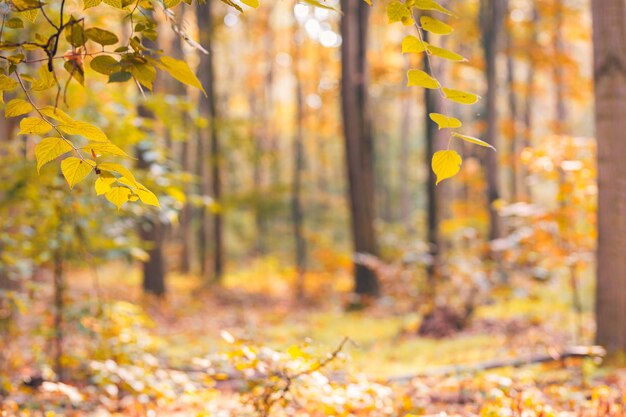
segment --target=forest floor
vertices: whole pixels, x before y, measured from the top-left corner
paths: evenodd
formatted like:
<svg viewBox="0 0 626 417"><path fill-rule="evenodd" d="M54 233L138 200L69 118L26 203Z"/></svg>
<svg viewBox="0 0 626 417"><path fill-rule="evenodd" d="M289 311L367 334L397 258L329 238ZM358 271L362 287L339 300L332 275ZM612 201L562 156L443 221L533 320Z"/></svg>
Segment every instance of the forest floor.
<svg viewBox="0 0 626 417"><path fill-rule="evenodd" d="M505 367L487 372L470 371L488 361L527 358L534 354L555 354L574 344L588 344L592 334L588 291L583 294L585 310L580 318L575 315L563 283L531 284L522 295L508 292L477 308L467 328L449 337L439 339L419 337L416 332L422 318L418 306L411 308L394 299L384 299L364 311L346 312L341 289L350 286L347 274L308 277L316 283L307 301L295 301L291 295L290 271L277 269L272 261L253 264L247 271L228 277L222 288L203 288L196 277L172 275L167 300L158 301L141 296L139 271L117 263L92 271L75 271L69 279L69 297L64 363L69 371L64 385L45 381L34 388L23 381L41 374L43 382L50 363L50 333L41 330L51 320L41 303L32 305L42 320L21 322L18 335L2 355L12 361L16 372L4 381L3 415L113 415L181 415L266 416L272 415L402 416L407 413L511 416L586 415L621 415L626 372L597 368L594 359L574 359L515 368ZM323 360L346 339L350 340L327 365Z"/></svg>

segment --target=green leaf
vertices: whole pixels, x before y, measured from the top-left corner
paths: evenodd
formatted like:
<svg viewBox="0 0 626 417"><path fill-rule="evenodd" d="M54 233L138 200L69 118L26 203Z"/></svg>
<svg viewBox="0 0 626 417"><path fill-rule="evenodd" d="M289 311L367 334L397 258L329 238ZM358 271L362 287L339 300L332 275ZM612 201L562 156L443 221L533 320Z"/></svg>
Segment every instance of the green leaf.
<svg viewBox="0 0 626 417"><path fill-rule="evenodd" d="M456 118L446 116L442 114L436 113L430 113L429 116L431 120L438 124L438 129L453 128L458 128L462 126L462 124L460 120Z"/></svg>
<svg viewBox="0 0 626 417"><path fill-rule="evenodd" d="M131 79L133 75L129 72L125 71L119 71L114 73L110 74L108 82L110 83L125 82Z"/></svg>
<svg viewBox="0 0 626 417"><path fill-rule="evenodd" d="M119 42L119 40L116 34L106 30L95 27L85 29L85 34L88 39L93 41L103 46L113 45Z"/></svg>
<svg viewBox="0 0 626 417"><path fill-rule="evenodd" d="M7 20L5 25L7 28L16 29L23 28L24 24L22 20L18 17L13 17Z"/></svg>
<svg viewBox="0 0 626 417"><path fill-rule="evenodd" d="M13 99L7 103L5 110L5 118L16 117L28 113L33 110L33 106L28 102L24 100L20 99Z"/></svg>
<svg viewBox="0 0 626 417"><path fill-rule="evenodd" d="M160 57L161 67L175 79L183 83L199 89L206 95L206 92L196 76L191 70L185 61L179 60L166 56Z"/></svg>
<svg viewBox="0 0 626 417"><path fill-rule="evenodd" d="M420 21L421 25L423 29L434 34L446 35L452 32L453 28L449 25L437 19L433 18L429 16L421 16Z"/></svg>
<svg viewBox="0 0 626 417"><path fill-rule="evenodd" d="M83 28L81 23L75 20L71 20L69 26L65 29L66 35L66 39L70 44L76 48L78 48L84 45L87 39Z"/></svg>
<svg viewBox="0 0 626 417"><path fill-rule="evenodd" d="M20 130L19 134L25 134L27 135L32 134L41 135L46 133L50 131L52 127L49 123L42 119L34 117L26 117L20 121Z"/></svg>
<svg viewBox="0 0 626 417"><path fill-rule="evenodd" d="M128 201L131 194L131 190L125 187L119 186L115 186L105 193L105 198L116 206L118 210Z"/></svg>
<svg viewBox="0 0 626 417"><path fill-rule="evenodd" d="M35 148L35 155L37 162L37 171L39 172L42 167L49 162L73 149L71 145L64 139L56 137L48 137L39 142Z"/></svg>
<svg viewBox="0 0 626 417"><path fill-rule="evenodd" d="M460 90L450 89L444 87L442 90L446 98L453 101L457 102L461 104L473 104L477 102L481 97L473 93L465 92Z"/></svg>
<svg viewBox="0 0 626 417"><path fill-rule="evenodd" d="M434 173L436 174L437 178L436 184L455 175L459 172L462 161L461 157L455 150L443 150L435 152L433 156L431 165Z"/></svg>
<svg viewBox="0 0 626 417"><path fill-rule="evenodd" d="M490 148L495 151L496 150L493 146L486 142L480 139L470 136L454 132L453 131L452 135L465 141L470 143L477 144L477 145Z"/></svg>
<svg viewBox="0 0 626 417"><path fill-rule="evenodd" d="M84 160L76 157L67 157L61 163L61 169L62 173L71 188L85 178L93 169L95 165L95 162L87 159Z"/></svg>
<svg viewBox="0 0 626 417"><path fill-rule="evenodd" d="M402 45L402 53L419 53L424 52L428 44L422 41L416 36L409 35L403 38Z"/></svg>
<svg viewBox="0 0 626 417"><path fill-rule="evenodd" d="M438 89L440 86L439 82L424 71L415 69L408 70L407 77L408 79L407 86L418 86L430 89Z"/></svg>
<svg viewBox="0 0 626 417"><path fill-rule="evenodd" d="M90 67L95 71L102 74L106 75L110 75L120 70L121 67L119 62L112 57L107 55L101 55L92 59L90 63Z"/></svg>
<svg viewBox="0 0 626 417"><path fill-rule="evenodd" d="M150 90L152 90L152 84L156 78L156 69L152 65L146 64L135 64L130 67L130 72L140 84L144 86Z"/></svg>

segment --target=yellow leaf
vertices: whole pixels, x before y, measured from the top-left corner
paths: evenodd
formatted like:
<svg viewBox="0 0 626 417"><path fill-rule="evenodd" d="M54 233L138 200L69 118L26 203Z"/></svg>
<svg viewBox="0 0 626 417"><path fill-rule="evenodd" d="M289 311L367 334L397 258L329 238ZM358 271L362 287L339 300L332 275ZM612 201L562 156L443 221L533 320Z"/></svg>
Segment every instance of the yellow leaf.
<svg viewBox="0 0 626 417"><path fill-rule="evenodd" d="M487 147L493 149L494 151L497 150L493 146L486 142L480 139L470 136L453 132L452 135L465 141L471 143L476 144L480 146Z"/></svg>
<svg viewBox="0 0 626 417"><path fill-rule="evenodd" d="M72 189L74 185L83 180L93 169L95 165L95 162L87 159L82 159L75 157L69 157L64 159L61 163L61 170L63 174L71 189Z"/></svg>
<svg viewBox="0 0 626 417"><path fill-rule="evenodd" d="M55 137L48 137L39 142L35 148L35 155L37 162L37 171L39 172L41 168L47 163L64 154L72 150L72 146L64 139Z"/></svg>
<svg viewBox="0 0 626 417"><path fill-rule="evenodd" d="M241 0L242 3L250 7L254 8L258 8L259 6L259 1L257 0Z"/></svg>
<svg viewBox="0 0 626 417"><path fill-rule="evenodd" d="M449 89L444 87L442 90L446 98L459 103L464 104L473 104L477 102L481 97L477 95L459 90Z"/></svg>
<svg viewBox="0 0 626 417"><path fill-rule="evenodd" d="M123 150L111 142L96 142L80 148L90 153L98 155L115 155L130 158L130 156Z"/></svg>
<svg viewBox="0 0 626 417"><path fill-rule="evenodd" d="M449 15L453 16L454 14L449 10L442 6L434 0L416 0L413 6L421 10L432 10L440 12Z"/></svg>
<svg viewBox="0 0 626 417"><path fill-rule="evenodd" d="M440 87L439 82L424 71L415 69L408 70L407 77L408 79L407 86L418 86L430 89L436 89Z"/></svg>
<svg viewBox="0 0 626 417"><path fill-rule="evenodd" d="M431 120L438 124L438 129L453 128L458 128L462 126L462 124L460 120L456 118L446 116L442 114L436 113L430 113L429 116Z"/></svg>
<svg viewBox="0 0 626 417"><path fill-rule="evenodd" d="M455 151L449 150L436 151L432 158L432 168L437 177L436 184L455 175L459 172L462 161L462 157Z"/></svg>
<svg viewBox="0 0 626 417"><path fill-rule="evenodd" d="M116 206L119 211L122 205L128 201L131 194L130 189L121 186L112 187L108 192L105 193L105 198Z"/></svg>
<svg viewBox="0 0 626 417"><path fill-rule="evenodd" d="M416 36L409 35L404 38L402 42L402 53L419 53L424 52L428 44L422 41Z"/></svg>
<svg viewBox="0 0 626 417"><path fill-rule="evenodd" d="M19 134L34 134L41 135L46 133L50 131L52 127L49 123L42 119L34 117L26 117L20 121L20 130Z"/></svg>
<svg viewBox="0 0 626 417"><path fill-rule="evenodd" d="M129 180L133 186L136 186L137 182L134 176L129 169L120 164L116 163L105 162L99 164L98 167L101 170L117 173Z"/></svg>
<svg viewBox="0 0 626 417"><path fill-rule="evenodd" d="M53 119L59 121L66 123L70 123L74 121L71 117L61 110L52 106L45 106L40 109L41 113L48 117Z"/></svg>
<svg viewBox="0 0 626 417"><path fill-rule="evenodd" d="M451 26L437 19L433 18L429 16L421 16L420 21L421 25L423 29L430 32L434 34L445 35L450 33L454 30Z"/></svg>
<svg viewBox="0 0 626 417"><path fill-rule="evenodd" d="M443 48L438 47L431 44L427 46L430 54L448 60L458 62L463 62L468 60L461 55Z"/></svg>
<svg viewBox="0 0 626 417"><path fill-rule="evenodd" d="M5 110L5 117L9 118L12 117L16 117L28 113L33 109L32 105L28 102L24 100L20 99L13 99L7 103Z"/></svg>
<svg viewBox="0 0 626 417"><path fill-rule="evenodd" d="M185 61L179 60L166 56L160 57L161 67L171 75L175 79L183 83L199 89L206 95L206 92L196 76Z"/></svg>
<svg viewBox="0 0 626 417"><path fill-rule="evenodd" d="M387 5L386 10L387 15L389 23L401 22L405 25L413 24L414 20L413 20L410 8L400 1L394 0Z"/></svg>
<svg viewBox="0 0 626 417"><path fill-rule="evenodd" d="M53 73L49 72L46 65L41 65L38 71L39 79L31 83L31 90L36 91L44 91L56 85L56 80Z"/></svg>
<svg viewBox="0 0 626 417"><path fill-rule="evenodd" d="M3 74L0 74L0 90L3 91L7 90L11 90L15 88L19 85L18 82L7 76Z"/></svg>
<svg viewBox="0 0 626 417"><path fill-rule="evenodd" d="M103 172L98 177L95 182L95 190L97 195L101 195L107 193L111 189L111 185L116 182L116 178L109 173Z"/></svg>
<svg viewBox="0 0 626 417"><path fill-rule="evenodd" d="M154 193L153 193L144 186L142 184L138 184L136 191L137 195L138 195L140 200L145 204L155 206L160 208L160 205L158 199Z"/></svg>
<svg viewBox="0 0 626 417"><path fill-rule="evenodd" d="M101 142L109 142L109 140L102 130L97 127L86 122L80 121L75 121L67 121L62 123L57 126L62 132L72 135L79 135L84 137L92 141Z"/></svg>

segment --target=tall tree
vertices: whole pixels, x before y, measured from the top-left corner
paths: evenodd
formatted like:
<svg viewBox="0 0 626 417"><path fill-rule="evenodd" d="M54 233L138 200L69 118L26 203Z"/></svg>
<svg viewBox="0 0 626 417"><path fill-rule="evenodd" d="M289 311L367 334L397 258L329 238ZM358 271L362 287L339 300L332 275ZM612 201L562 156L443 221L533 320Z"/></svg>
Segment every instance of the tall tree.
<svg viewBox="0 0 626 417"><path fill-rule="evenodd" d="M371 119L368 106L368 95L367 38L370 7L363 0L341 0L342 13L341 26L342 43L341 50L342 69L341 74L341 101L348 180L348 194L350 206L353 245L356 253L377 254L377 245L374 224L375 219L373 145L371 130ZM354 265L355 283L354 290L356 294L375 296L379 294L379 283L373 271L356 261Z"/></svg>
<svg viewBox="0 0 626 417"><path fill-rule="evenodd" d="M303 130L304 118L304 104L303 83L301 69L301 56L300 51L303 46L303 37L301 32L298 28L298 24L296 21L293 55L294 59L295 91L296 104L295 121L296 127L294 136L293 151L293 173L291 203L293 227L295 251L296 277L296 296L299 300L304 298L304 276L306 264L306 243L303 233L303 229L304 217L302 199L302 174L304 167L304 134Z"/></svg>
<svg viewBox="0 0 626 417"><path fill-rule="evenodd" d="M626 142L623 137L626 127L626 118L623 113L626 108L626 3L622 0L594 0L592 6L595 95L595 116L598 158L598 228L596 312L597 330L596 341L607 349L609 353L626 352L626 255L626 166L623 159L626 154Z"/></svg>
<svg viewBox="0 0 626 417"><path fill-rule="evenodd" d="M197 25L200 31L199 37L201 45L207 50L208 54L201 54L198 70L198 77L206 91L206 96L200 98L200 114L209 120L209 128L200 133L201 138L199 143L203 145L200 150L202 170L202 191L205 195L210 193L218 208L212 215L213 220L211 229L204 209L202 217L201 244L201 263L204 277L218 283L223 275L224 244L223 240L223 212L220 205L222 201L221 168L221 158L220 143L217 126L217 117L212 40L213 36L212 7L212 0L197 1L196 6ZM211 269L206 266L206 260L208 243L212 236L213 264Z"/></svg>
<svg viewBox="0 0 626 417"><path fill-rule="evenodd" d="M485 97L485 117L486 125L485 140L496 147L497 139L497 114L496 103L497 83L496 60L502 21L506 5L504 0L481 0L481 7L480 12L482 36L485 64L485 73L487 84L487 89ZM486 155L486 168L489 220L489 239L492 240L500 237L500 224L498 214L493 203L500 198L498 165L497 154L489 151Z"/></svg>

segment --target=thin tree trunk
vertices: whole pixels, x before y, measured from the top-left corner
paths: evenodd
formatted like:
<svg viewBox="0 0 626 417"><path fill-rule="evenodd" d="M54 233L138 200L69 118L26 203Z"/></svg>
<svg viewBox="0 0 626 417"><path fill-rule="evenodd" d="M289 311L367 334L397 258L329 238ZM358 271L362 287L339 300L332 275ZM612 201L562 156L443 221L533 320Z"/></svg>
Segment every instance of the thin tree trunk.
<svg viewBox="0 0 626 417"><path fill-rule="evenodd" d="M300 71L300 50L301 45L296 45L295 42L303 37L297 32L294 41L294 68L296 84L296 130L294 140L294 155L292 193L292 213L295 251L296 277L296 298L300 300L305 297L304 278L306 263L306 242L303 235L303 229L304 217L301 192L302 184L302 173L304 166L303 132L304 114L304 101L302 83L302 79Z"/></svg>
<svg viewBox="0 0 626 417"><path fill-rule="evenodd" d="M523 120L524 122L524 133L522 137L522 142L520 146L522 150L532 145L534 121L533 116L533 110L535 106L535 60L531 46L537 44L538 36L538 32L537 28L539 19L539 15L535 4L533 3L531 26L531 31L527 56L528 62L528 66L525 83L526 87L525 96L525 103ZM524 164L520 164L518 178L520 200L530 200L530 189L526 180L528 172Z"/></svg>
<svg viewBox="0 0 626 417"><path fill-rule="evenodd" d="M594 0L592 4L595 94L595 116L598 153L598 231L597 264L596 315L597 328L596 342L605 347L610 354L619 353L623 358L626 351L626 278L626 180L626 165L623 160L626 153L626 142L623 136L626 131L626 118L623 113L626 108L626 3L622 0Z"/></svg>
<svg viewBox="0 0 626 417"><path fill-rule="evenodd" d="M501 23L504 7L504 0L481 0L481 21L485 63L485 72L487 83L487 90L485 96L485 108L486 126L485 140L497 148L497 124L498 120L496 106L497 81L496 64L498 41L501 29ZM493 203L500 198L499 179L497 152L486 152L486 169L488 204L489 220L489 229L488 238L492 240L500 237L501 230L498 214Z"/></svg>
<svg viewBox="0 0 626 417"><path fill-rule="evenodd" d="M509 183L511 200L520 200L520 184L518 183L520 166L520 140L518 136L518 111L517 98L515 90L515 83L516 79L514 54L515 48L514 34L512 26L509 24L504 32L506 43L506 56L508 105L510 122L509 153L511 160L510 182ZM511 0L506 0L509 10L510 15Z"/></svg>
<svg viewBox="0 0 626 417"><path fill-rule="evenodd" d="M54 299L54 354L55 372L60 382L65 382L65 372L63 360L64 352L63 346L64 344L64 302L65 290L62 241L62 228L64 216L62 212L63 208L58 206L57 212L59 219L59 223L56 237L57 241L57 247L54 252L53 259L53 277Z"/></svg>
<svg viewBox="0 0 626 417"><path fill-rule="evenodd" d="M361 0L341 0L343 14L341 21L342 44L341 48L342 68L342 93L341 98L348 178L348 192L350 207L353 244L356 253L378 254L374 226L375 212L373 146L371 133L367 83L368 76L367 61L367 32L370 7ZM356 294L374 296L379 295L379 283L373 271L356 261L354 266L355 282L354 290Z"/></svg>
<svg viewBox="0 0 626 417"><path fill-rule="evenodd" d="M559 64L561 55L563 54L563 5L561 0L555 0L555 20L553 46L554 51L553 66L553 77L555 88L555 126L554 133L561 134L565 133L566 125L566 109L564 93L564 81L563 66Z"/></svg>
<svg viewBox="0 0 626 417"><path fill-rule="evenodd" d="M200 28L200 43L209 53L201 55L198 70L198 76L208 95L200 98L200 113L209 120L209 128L205 133L208 138L208 155L204 155L208 158L210 173L210 184L206 180L206 174L203 183L203 194L211 194L218 207L217 211L212 214L212 230L206 221L206 213L203 217L204 223L201 231L204 235L204 251L200 256L205 257L207 244L210 239L209 235L212 231L213 265L212 270L205 266L203 272L206 281L220 282L223 275L223 260L224 254L223 231L223 221L221 175L221 153L217 125L217 116L212 41L213 29L211 8L212 0L207 0L203 2L197 2L196 7L198 28ZM202 266L207 264L202 258Z"/></svg>
<svg viewBox="0 0 626 417"><path fill-rule="evenodd" d="M438 192L436 184L436 176L432 169L430 169L432 157L437 150L437 139L439 135L437 127L430 119L429 114L435 112L439 112L439 97L436 91L429 89L424 89L425 121L424 119L426 145L425 154L425 163L428 168L427 187L427 241L430 258L430 262L427 267L427 273L429 290L431 301L434 301L434 296L436 293L436 280L438 272L439 260L439 223Z"/></svg>

